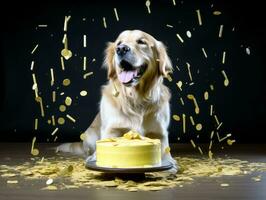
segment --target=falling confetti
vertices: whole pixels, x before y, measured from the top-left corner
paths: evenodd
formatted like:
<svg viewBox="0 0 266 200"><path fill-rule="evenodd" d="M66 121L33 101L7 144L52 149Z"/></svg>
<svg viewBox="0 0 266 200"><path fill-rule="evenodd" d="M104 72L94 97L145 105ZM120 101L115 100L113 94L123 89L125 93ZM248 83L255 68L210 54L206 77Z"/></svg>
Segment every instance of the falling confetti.
<svg viewBox="0 0 266 200"><path fill-rule="evenodd" d="M117 21L119 21L119 15L118 17L117 9L115 7L114 10L115 16Z"/></svg>
<svg viewBox="0 0 266 200"><path fill-rule="evenodd" d="M197 10L196 11L198 19L198 22L200 26L202 25L202 21L200 11L199 9Z"/></svg>
<svg viewBox="0 0 266 200"><path fill-rule="evenodd" d="M146 3L145 4L147 8L149 15L151 13L150 6L151 2L148 0L146 0Z"/></svg>
<svg viewBox="0 0 266 200"><path fill-rule="evenodd" d="M35 54L34 53L37 49L39 45L37 44L31 52L31 54Z"/></svg>

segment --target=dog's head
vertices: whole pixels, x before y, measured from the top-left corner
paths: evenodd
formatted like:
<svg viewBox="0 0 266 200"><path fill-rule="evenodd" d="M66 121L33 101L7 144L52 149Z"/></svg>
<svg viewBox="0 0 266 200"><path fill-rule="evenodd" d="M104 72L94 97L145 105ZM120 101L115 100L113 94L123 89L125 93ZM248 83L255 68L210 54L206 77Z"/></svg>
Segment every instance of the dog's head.
<svg viewBox="0 0 266 200"><path fill-rule="evenodd" d="M128 30L121 33L118 37L115 42L109 42L105 52L105 65L108 70L108 79L114 79L118 78L121 83L126 86L135 86L142 80L148 77L152 77L165 76L172 70L171 62L167 54L164 44L145 32L138 30Z"/></svg>

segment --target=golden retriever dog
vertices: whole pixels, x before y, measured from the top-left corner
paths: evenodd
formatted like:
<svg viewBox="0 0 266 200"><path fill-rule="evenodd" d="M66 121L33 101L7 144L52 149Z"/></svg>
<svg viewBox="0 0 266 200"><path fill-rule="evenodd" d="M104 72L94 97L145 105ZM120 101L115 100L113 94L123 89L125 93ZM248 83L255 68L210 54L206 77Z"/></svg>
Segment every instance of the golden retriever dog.
<svg viewBox="0 0 266 200"><path fill-rule="evenodd" d="M172 173L176 170L176 163L169 153L165 153L165 149L169 146L168 135L168 128L170 120L170 108L169 104L170 94L169 90L163 83L163 79L172 69L171 61L167 54L166 48L162 42L158 41L152 36L140 30L126 30L119 35L115 42L108 43L105 53L105 57L104 66L107 70L109 82L102 87L102 95L100 105L100 111L97 115L94 120L85 133L85 138L82 145L75 143L69 143L63 144L58 147L58 151L77 153L82 153L88 156L87 160L95 160L96 140L113 137L119 137L130 130L134 130L138 132L143 136L160 139L162 152L162 161L168 161L173 164Z"/></svg>

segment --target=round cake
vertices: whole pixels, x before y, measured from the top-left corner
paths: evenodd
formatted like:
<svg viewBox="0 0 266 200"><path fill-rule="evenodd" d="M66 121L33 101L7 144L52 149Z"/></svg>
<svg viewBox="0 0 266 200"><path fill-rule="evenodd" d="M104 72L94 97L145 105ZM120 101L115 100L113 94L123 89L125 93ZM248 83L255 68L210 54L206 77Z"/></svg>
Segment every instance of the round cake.
<svg viewBox="0 0 266 200"><path fill-rule="evenodd" d="M159 139L152 139L145 137L141 136L136 132L130 131L122 136L124 137L103 139L96 142L96 157L97 159L96 164L103 167L122 168L145 167L157 166L161 164L161 144Z"/></svg>

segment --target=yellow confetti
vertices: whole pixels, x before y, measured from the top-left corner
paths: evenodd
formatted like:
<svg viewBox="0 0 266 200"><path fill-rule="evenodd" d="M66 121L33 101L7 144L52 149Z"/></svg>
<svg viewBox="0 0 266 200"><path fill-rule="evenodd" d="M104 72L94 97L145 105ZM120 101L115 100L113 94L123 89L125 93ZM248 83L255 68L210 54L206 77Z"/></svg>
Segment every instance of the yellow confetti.
<svg viewBox="0 0 266 200"><path fill-rule="evenodd" d="M118 17L117 9L115 7L114 10L115 16L117 21L119 21L119 15Z"/></svg>
<svg viewBox="0 0 266 200"><path fill-rule="evenodd" d="M175 0L172 0L174 7L176 4Z"/></svg>
<svg viewBox="0 0 266 200"><path fill-rule="evenodd" d="M194 126L195 124L193 117L194 116L190 116L190 120L192 125Z"/></svg>
<svg viewBox="0 0 266 200"><path fill-rule="evenodd" d="M7 184L17 184L18 182L18 180L7 180Z"/></svg>
<svg viewBox="0 0 266 200"><path fill-rule="evenodd" d="M59 118L58 119L58 124L63 125L65 123L65 119L61 117Z"/></svg>
<svg viewBox="0 0 266 200"><path fill-rule="evenodd" d="M76 121L73 117L67 114L66 117L70 120L75 123Z"/></svg>
<svg viewBox="0 0 266 200"><path fill-rule="evenodd" d="M85 55L83 58L83 70L86 71L87 63L87 57Z"/></svg>
<svg viewBox="0 0 266 200"><path fill-rule="evenodd" d="M53 114L52 117L52 125L55 126L55 118Z"/></svg>
<svg viewBox="0 0 266 200"><path fill-rule="evenodd" d="M87 91L83 90L80 92L81 97L82 96L86 96L87 95Z"/></svg>
<svg viewBox="0 0 266 200"><path fill-rule="evenodd" d="M208 100L209 96L209 95L208 91L205 91L204 94L204 100Z"/></svg>
<svg viewBox="0 0 266 200"><path fill-rule="evenodd" d="M39 150L36 148L34 148L35 143L36 141L36 137L33 137L31 149L31 153L33 156L37 156L39 154Z"/></svg>
<svg viewBox="0 0 266 200"><path fill-rule="evenodd" d="M209 159L213 159L213 153L209 150L208 154L209 158Z"/></svg>
<svg viewBox="0 0 266 200"><path fill-rule="evenodd" d="M56 128L55 128L53 132L52 131L51 135L55 135L55 133L60 129Z"/></svg>
<svg viewBox="0 0 266 200"><path fill-rule="evenodd" d="M166 147L165 149L165 153L170 153L171 149L170 147Z"/></svg>
<svg viewBox="0 0 266 200"><path fill-rule="evenodd" d="M37 130L38 128L38 118L35 118L35 121L34 130Z"/></svg>
<svg viewBox="0 0 266 200"><path fill-rule="evenodd" d="M218 131L220 127L221 127L223 123L222 121L217 127L217 129Z"/></svg>
<svg viewBox="0 0 266 200"><path fill-rule="evenodd" d="M176 84L177 86L180 90L181 92L182 90L182 81L178 81Z"/></svg>
<svg viewBox="0 0 266 200"><path fill-rule="evenodd" d="M35 98L36 102L38 102L40 105L41 112L41 116L44 117L45 113L44 115L44 111L42 99L39 95L38 97Z"/></svg>
<svg viewBox="0 0 266 200"><path fill-rule="evenodd" d="M151 13L150 6L151 2L148 0L146 0L146 3L145 4L147 8L149 15Z"/></svg>
<svg viewBox="0 0 266 200"><path fill-rule="evenodd" d="M34 67L34 63L36 62L32 61L31 63L31 67L30 70L32 71Z"/></svg>
<svg viewBox="0 0 266 200"><path fill-rule="evenodd" d="M66 32L68 27L68 23L71 17L72 16L65 16L64 25L63 31L64 30Z"/></svg>
<svg viewBox="0 0 266 200"><path fill-rule="evenodd" d="M220 186L223 187L228 187L230 185L227 183L221 183Z"/></svg>
<svg viewBox="0 0 266 200"><path fill-rule="evenodd" d="M199 146L198 149L201 155L203 155L203 154L202 150Z"/></svg>
<svg viewBox="0 0 266 200"><path fill-rule="evenodd" d="M183 106L184 104L184 102L182 97L180 97L180 101Z"/></svg>
<svg viewBox="0 0 266 200"><path fill-rule="evenodd" d="M195 95L189 94L188 93L187 98L193 101L195 108L195 113L198 114L199 114L200 110L198 106L198 104L194 96Z"/></svg>
<svg viewBox="0 0 266 200"><path fill-rule="evenodd" d="M186 133L186 115L184 114L182 114L183 128L183 133Z"/></svg>
<svg viewBox="0 0 266 200"><path fill-rule="evenodd" d="M62 56L60 57L61 65L62 70L65 70L64 60Z"/></svg>
<svg viewBox="0 0 266 200"><path fill-rule="evenodd" d="M169 82L172 82L172 76L171 78L170 74L167 74L166 78L167 78Z"/></svg>
<svg viewBox="0 0 266 200"><path fill-rule="evenodd" d="M227 144L229 145L233 145L234 142L235 144L235 140L233 140L227 139Z"/></svg>
<svg viewBox="0 0 266 200"><path fill-rule="evenodd" d="M56 91L53 91L52 94L52 102L55 102L56 100Z"/></svg>
<svg viewBox="0 0 266 200"><path fill-rule="evenodd" d="M46 181L46 185L51 185L53 183L53 179L51 178L50 178Z"/></svg>
<svg viewBox="0 0 266 200"><path fill-rule="evenodd" d="M80 136L80 138L83 142L85 140L86 136L85 132L84 134L83 132Z"/></svg>
<svg viewBox="0 0 266 200"><path fill-rule="evenodd" d="M68 95L65 100L65 104L68 106L70 106L72 104L72 100Z"/></svg>
<svg viewBox="0 0 266 200"><path fill-rule="evenodd" d="M107 27L106 20L104 16L103 18L103 23L105 30Z"/></svg>
<svg viewBox="0 0 266 200"><path fill-rule="evenodd" d="M166 27L173 28L173 26L169 24L166 24Z"/></svg>
<svg viewBox="0 0 266 200"><path fill-rule="evenodd" d="M219 34L219 38L222 38L223 29L223 25L220 25Z"/></svg>
<svg viewBox="0 0 266 200"><path fill-rule="evenodd" d="M69 86L71 82L70 79L64 79L63 82L64 87L65 86Z"/></svg>
<svg viewBox="0 0 266 200"><path fill-rule="evenodd" d="M113 82L113 85L114 87L112 95L115 97L118 97L119 93L119 92L116 86L115 82Z"/></svg>
<svg viewBox="0 0 266 200"><path fill-rule="evenodd" d="M190 81L192 82L193 81L192 76L190 69L190 65L187 61L186 63L189 75Z"/></svg>
<svg viewBox="0 0 266 200"><path fill-rule="evenodd" d="M214 115L215 120L218 126L220 123L218 119L217 115Z"/></svg>
<svg viewBox="0 0 266 200"><path fill-rule="evenodd" d="M190 141L193 147L196 148L196 146L193 140L191 139Z"/></svg>
<svg viewBox="0 0 266 200"><path fill-rule="evenodd" d="M196 130L198 131L202 130L202 124L198 123L196 126Z"/></svg>
<svg viewBox="0 0 266 200"><path fill-rule="evenodd" d="M51 86L55 85L54 84L54 80L55 82L54 77L54 73L53 68L50 68L51 78Z"/></svg>
<svg viewBox="0 0 266 200"><path fill-rule="evenodd" d="M87 47L87 36L85 35L83 35L83 46L84 48Z"/></svg>
<svg viewBox="0 0 266 200"><path fill-rule="evenodd" d="M181 43L184 43L184 41L180 35L178 34L176 34L177 38L179 39Z"/></svg>
<svg viewBox="0 0 266 200"><path fill-rule="evenodd" d="M223 51L222 62L222 64L225 64L225 61L226 53L227 52Z"/></svg>
<svg viewBox="0 0 266 200"><path fill-rule="evenodd" d="M224 85L226 88L229 84L229 81L227 76L224 70L222 70L222 73L224 77Z"/></svg>
<svg viewBox="0 0 266 200"><path fill-rule="evenodd" d="M209 147L209 151L212 147L212 140L210 140Z"/></svg>
<svg viewBox="0 0 266 200"><path fill-rule="evenodd" d="M43 28L45 28L49 26L46 24L39 24L38 27Z"/></svg>
<svg viewBox="0 0 266 200"><path fill-rule="evenodd" d="M87 73L83 75L83 79L85 79L89 76L93 75L93 72L88 72L90 73Z"/></svg>
<svg viewBox="0 0 266 200"><path fill-rule="evenodd" d="M31 52L31 54L35 54L34 53L38 47L40 45L37 44Z"/></svg>
<svg viewBox="0 0 266 200"><path fill-rule="evenodd" d="M206 59L207 57L207 56L206 52L204 48L202 48L202 51L205 57Z"/></svg>
<svg viewBox="0 0 266 200"><path fill-rule="evenodd" d="M202 21L200 11L199 9L197 10L196 11L198 19L198 22L200 26L202 25Z"/></svg>
<svg viewBox="0 0 266 200"><path fill-rule="evenodd" d="M210 88L213 92L214 88L214 87L211 83Z"/></svg>
<svg viewBox="0 0 266 200"><path fill-rule="evenodd" d="M216 16L223 14L219 11L213 11L213 15L217 15Z"/></svg>
<svg viewBox="0 0 266 200"><path fill-rule="evenodd" d="M34 90L35 94L35 98L38 97L38 87L35 74L33 72L32 76L33 80L33 86L35 87L31 88Z"/></svg>
<svg viewBox="0 0 266 200"><path fill-rule="evenodd" d="M210 137L210 139L212 139L214 134L214 131L212 131Z"/></svg>
<svg viewBox="0 0 266 200"><path fill-rule="evenodd" d="M214 115L213 114L213 105L210 105L210 116Z"/></svg>
<svg viewBox="0 0 266 200"><path fill-rule="evenodd" d="M65 112L66 110L66 106L65 105L61 105L60 104L59 109L61 112Z"/></svg>
<svg viewBox="0 0 266 200"><path fill-rule="evenodd" d="M176 121L180 121L180 117L177 115L173 115L173 119Z"/></svg>

